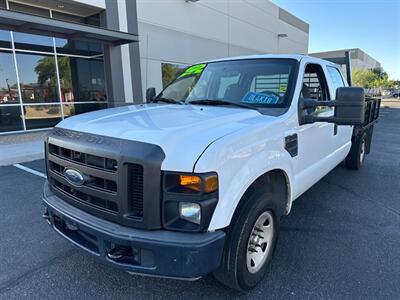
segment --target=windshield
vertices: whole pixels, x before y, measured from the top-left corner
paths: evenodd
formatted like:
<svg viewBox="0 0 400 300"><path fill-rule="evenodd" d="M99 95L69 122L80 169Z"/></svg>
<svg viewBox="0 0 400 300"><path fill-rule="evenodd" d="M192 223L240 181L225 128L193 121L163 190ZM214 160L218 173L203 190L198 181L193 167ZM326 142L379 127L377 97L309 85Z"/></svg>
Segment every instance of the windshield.
<svg viewBox="0 0 400 300"><path fill-rule="evenodd" d="M195 65L188 68L163 91L157 98L160 99L167 99L189 103L193 101L199 104L199 100L216 101L226 101L260 107L286 107L289 101L289 96L292 86L296 61L288 59L248 59L244 60L240 60L208 63Z"/></svg>

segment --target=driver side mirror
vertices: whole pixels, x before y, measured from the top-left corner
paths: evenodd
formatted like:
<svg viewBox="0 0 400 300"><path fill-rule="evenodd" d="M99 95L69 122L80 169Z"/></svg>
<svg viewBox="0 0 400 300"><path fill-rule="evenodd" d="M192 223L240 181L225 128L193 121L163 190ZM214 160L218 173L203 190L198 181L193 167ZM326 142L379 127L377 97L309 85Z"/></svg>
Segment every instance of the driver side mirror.
<svg viewBox="0 0 400 300"><path fill-rule="evenodd" d="M341 87L336 90L336 101L319 101L311 99L302 99L300 106L300 124L308 124L318 122L323 122L334 123L338 125L360 125L364 124L365 114L365 96L364 89L359 87ZM308 115L304 113L306 109L315 108L320 106L325 106L334 107L334 117L321 117L312 115Z"/></svg>
<svg viewBox="0 0 400 300"><path fill-rule="evenodd" d="M153 87L146 89L146 101L149 102L150 102L155 98L156 94L156 89Z"/></svg>

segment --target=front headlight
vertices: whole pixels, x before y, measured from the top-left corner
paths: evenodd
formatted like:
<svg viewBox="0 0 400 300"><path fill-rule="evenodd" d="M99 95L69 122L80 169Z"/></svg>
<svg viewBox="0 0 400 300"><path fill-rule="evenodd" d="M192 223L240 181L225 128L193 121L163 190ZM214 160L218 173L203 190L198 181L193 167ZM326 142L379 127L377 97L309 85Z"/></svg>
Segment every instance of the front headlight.
<svg viewBox="0 0 400 300"><path fill-rule="evenodd" d="M218 200L218 177L216 173L209 173L199 174L187 173L165 172L163 178L163 224L166 229L185 231L203 231L207 230L210 221Z"/></svg>

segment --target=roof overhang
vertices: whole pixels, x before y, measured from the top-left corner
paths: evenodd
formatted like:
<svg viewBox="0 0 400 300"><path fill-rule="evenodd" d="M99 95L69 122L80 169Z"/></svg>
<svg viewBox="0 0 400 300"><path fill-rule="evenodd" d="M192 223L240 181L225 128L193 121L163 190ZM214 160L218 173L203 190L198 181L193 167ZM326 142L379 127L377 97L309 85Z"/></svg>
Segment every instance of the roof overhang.
<svg viewBox="0 0 400 300"><path fill-rule="evenodd" d="M333 63L340 65L345 65L346 63L346 58L344 57L326 57L328 58L323 58L321 59L327 60Z"/></svg>
<svg viewBox="0 0 400 300"><path fill-rule="evenodd" d="M90 41L95 42L114 45L120 45L129 43L138 42L138 36L134 34L126 33L83 24L74 23L18 12L8 10L0 9L0 29L15 31L34 34L58 37L69 39Z"/></svg>

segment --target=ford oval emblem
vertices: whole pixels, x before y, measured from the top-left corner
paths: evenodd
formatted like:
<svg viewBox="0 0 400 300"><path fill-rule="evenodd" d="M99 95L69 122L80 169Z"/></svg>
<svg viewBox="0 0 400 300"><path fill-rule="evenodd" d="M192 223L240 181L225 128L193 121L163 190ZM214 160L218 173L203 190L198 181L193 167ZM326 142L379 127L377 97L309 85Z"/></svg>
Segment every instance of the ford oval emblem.
<svg viewBox="0 0 400 300"><path fill-rule="evenodd" d="M71 184L75 186L81 186L85 183L85 179L83 175L80 171L70 168L65 168L64 172L63 173L67 181Z"/></svg>

